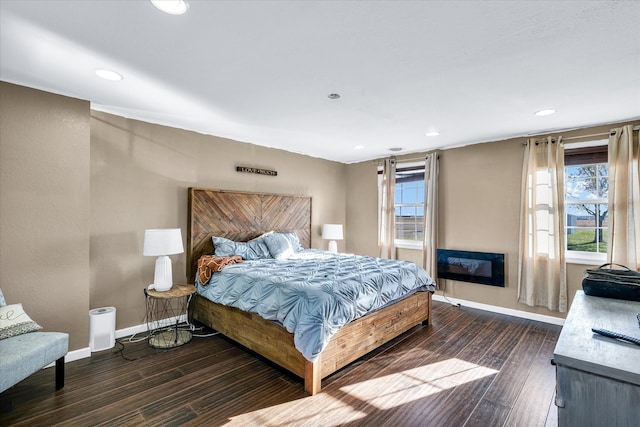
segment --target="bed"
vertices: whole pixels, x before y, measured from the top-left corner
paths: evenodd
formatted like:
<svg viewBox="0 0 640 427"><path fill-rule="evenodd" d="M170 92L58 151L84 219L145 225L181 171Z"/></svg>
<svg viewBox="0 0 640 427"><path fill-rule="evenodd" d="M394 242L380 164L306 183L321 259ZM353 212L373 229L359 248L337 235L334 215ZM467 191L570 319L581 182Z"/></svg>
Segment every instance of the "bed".
<svg viewBox="0 0 640 427"><path fill-rule="evenodd" d="M194 299L192 318L206 325L304 379L305 390L312 395L321 390L321 380L376 348L419 324L427 324L431 310L431 288L422 286L392 303L387 303L378 309L341 326L322 347L321 351L303 353L296 345L296 336L285 328L286 321L267 320L255 312L215 302L203 296L207 288L197 281L198 259L214 253L213 237L238 242L246 242L273 231L277 234L294 234L303 248L309 248L311 237L311 197L189 188L189 208L187 254L187 277L198 286L199 291ZM223 271L230 277L241 269L255 272L260 261L250 261L227 267ZM320 251L299 251L306 258L323 258L322 263L347 262ZM278 266L283 267L293 261L285 260Z"/></svg>

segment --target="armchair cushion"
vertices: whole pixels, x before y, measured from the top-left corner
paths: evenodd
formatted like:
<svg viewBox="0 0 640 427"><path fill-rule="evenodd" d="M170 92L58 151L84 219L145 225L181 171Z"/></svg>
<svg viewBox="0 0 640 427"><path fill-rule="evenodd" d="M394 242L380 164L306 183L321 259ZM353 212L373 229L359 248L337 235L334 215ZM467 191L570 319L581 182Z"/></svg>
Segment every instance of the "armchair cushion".
<svg viewBox="0 0 640 427"><path fill-rule="evenodd" d="M46 366L61 359L62 363L68 350L68 334L60 332L33 332L0 340L0 372L0 393Z"/></svg>

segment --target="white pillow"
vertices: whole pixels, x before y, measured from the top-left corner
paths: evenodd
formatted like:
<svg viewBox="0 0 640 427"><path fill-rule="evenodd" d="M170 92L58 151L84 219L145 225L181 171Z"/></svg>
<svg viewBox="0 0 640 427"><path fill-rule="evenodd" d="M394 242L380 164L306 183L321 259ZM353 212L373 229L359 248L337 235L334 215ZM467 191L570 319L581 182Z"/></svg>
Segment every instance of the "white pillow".
<svg viewBox="0 0 640 427"><path fill-rule="evenodd" d="M22 334L35 331L42 329L43 328L30 318L23 309L22 304L13 304L0 307L0 339L8 338Z"/></svg>

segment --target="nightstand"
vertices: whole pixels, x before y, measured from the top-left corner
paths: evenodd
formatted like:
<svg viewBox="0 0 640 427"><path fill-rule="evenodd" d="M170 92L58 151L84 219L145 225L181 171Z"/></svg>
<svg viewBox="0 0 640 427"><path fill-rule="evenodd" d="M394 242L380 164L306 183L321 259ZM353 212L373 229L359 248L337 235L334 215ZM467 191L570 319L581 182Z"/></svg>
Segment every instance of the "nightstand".
<svg viewBox="0 0 640 427"><path fill-rule="evenodd" d="M191 331L179 329L179 325L188 315L188 308L192 295L197 291L194 285L174 285L167 291L158 291L145 288L144 291L146 299L146 314L147 326L149 333L149 346L157 348L171 348L180 346L187 343L192 339L192 335Z"/></svg>

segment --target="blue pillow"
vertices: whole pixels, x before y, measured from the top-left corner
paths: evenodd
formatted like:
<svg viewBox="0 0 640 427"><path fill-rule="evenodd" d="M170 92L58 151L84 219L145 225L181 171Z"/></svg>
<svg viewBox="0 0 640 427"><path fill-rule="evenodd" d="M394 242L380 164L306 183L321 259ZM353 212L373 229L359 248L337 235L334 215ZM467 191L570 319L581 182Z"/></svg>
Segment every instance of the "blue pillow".
<svg viewBox="0 0 640 427"><path fill-rule="evenodd" d="M271 257L270 252L264 240L264 236L260 236L247 242L237 242L221 237L213 236L212 239L214 246L214 255L219 256L228 256L239 255L245 260L255 260Z"/></svg>
<svg viewBox="0 0 640 427"><path fill-rule="evenodd" d="M5 306L7 305L1 289L0 290L0 307Z"/></svg>
<svg viewBox="0 0 640 427"><path fill-rule="evenodd" d="M287 259L293 254L302 250L297 234L294 231L289 233L272 233L264 235L264 239L270 254L274 259L281 260Z"/></svg>

